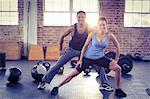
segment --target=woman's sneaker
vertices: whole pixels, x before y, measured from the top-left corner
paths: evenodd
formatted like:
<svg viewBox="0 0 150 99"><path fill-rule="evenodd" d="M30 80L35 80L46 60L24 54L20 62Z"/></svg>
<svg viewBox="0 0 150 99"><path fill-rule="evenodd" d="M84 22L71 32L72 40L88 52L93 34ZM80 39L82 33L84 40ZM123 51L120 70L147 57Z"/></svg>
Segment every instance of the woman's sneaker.
<svg viewBox="0 0 150 99"><path fill-rule="evenodd" d="M100 90L113 91L113 89L110 85L106 83L102 83L99 87Z"/></svg>
<svg viewBox="0 0 150 99"><path fill-rule="evenodd" d="M54 87L51 92L51 95L57 95L58 93L58 87Z"/></svg>
<svg viewBox="0 0 150 99"><path fill-rule="evenodd" d="M42 81L41 81L38 86L37 88L40 90L44 89L47 85L47 83L46 83Z"/></svg>
<svg viewBox="0 0 150 99"><path fill-rule="evenodd" d="M127 96L125 92L124 92L120 89L116 89L115 91L115 95L118 97L126 97Z"/></svg>

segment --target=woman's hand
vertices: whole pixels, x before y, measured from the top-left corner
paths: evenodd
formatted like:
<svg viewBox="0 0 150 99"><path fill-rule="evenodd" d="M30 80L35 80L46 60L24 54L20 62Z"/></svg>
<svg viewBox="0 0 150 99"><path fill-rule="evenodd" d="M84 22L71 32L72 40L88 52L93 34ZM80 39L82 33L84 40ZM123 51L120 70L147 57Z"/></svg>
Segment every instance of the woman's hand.
<svg viewBox="0 0 150 99"><path fill-rule="evenodd" d="M76 66L78 66L79 65L81 69L82 65L82 60L80 60L78 61Z"/></svg>
<svg viewBox="0 0 150 99"><path fill-rule="evenodd" d="M114 61L117 65L118 61L118 60L114 60Z"/></svg>

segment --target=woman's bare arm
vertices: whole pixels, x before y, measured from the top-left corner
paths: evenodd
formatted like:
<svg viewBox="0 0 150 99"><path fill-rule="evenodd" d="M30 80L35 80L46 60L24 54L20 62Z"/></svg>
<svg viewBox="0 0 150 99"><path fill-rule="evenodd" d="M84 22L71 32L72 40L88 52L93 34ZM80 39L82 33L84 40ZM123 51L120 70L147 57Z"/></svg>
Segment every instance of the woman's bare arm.
<svg viewBox="0 0 150 99"><path fill-rule="evenodd" d="M120 54L120 47L119 43L117 39L113 33L112 33L109 35L110 39L113 43L116 48L116 55L115 60L118 62Z"/></svg>

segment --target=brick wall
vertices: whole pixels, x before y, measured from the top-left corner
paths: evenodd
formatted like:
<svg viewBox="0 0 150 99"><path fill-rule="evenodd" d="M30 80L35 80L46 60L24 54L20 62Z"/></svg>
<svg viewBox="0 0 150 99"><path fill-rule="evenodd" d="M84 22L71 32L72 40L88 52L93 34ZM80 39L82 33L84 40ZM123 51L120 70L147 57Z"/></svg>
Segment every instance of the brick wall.
<svg viewBox="0 0 150 99"><path fill-rule="evenodd" d="M2 26L1 24L0 29L0 41L23 41L23 0L18 0L18 4L19 18L19 25L17 26L10 26L4 25Z"/></svg>
<svg viewBox="0 0 150 99"><path fill-rule="evenodd" d="M129 53L133 54L137 52L144 54L150 53L150 28L127 28L123 26L123 22L124 12L125 1L123 0L99 0L101 1L100 6L101 4L101 9L100 11L101 15L106 16L108 20L109 31L114 33L119 41L120 43L121 49L121 53ZM44 6L44 0L37 0L38 13L37 18L38 23L37 27L38 39L38 44L44 45L55 44L57 43L61 33L66 27L61 26L57 27L47 26L43 26L43 13L44 9L43 4ZM19 41L23 41L23 0L18 0L19 2L19 25L17 26L0 26L0 41L13 40ZM66 37L68 38L65 38L65 45L66 47L70 38L71 37ZM113 43L111 43L108 50L109 50L114 48L112 44ZM49 21L52 20L51 18Z"/></svg>
<svg viewBox="0 0 150 99"><path fill-rule="evenodd" d="M43 14L44 10L43 7L44 9L43 4L44 6L43 2L44 4L43 0L39 0L37 1L38 11L38 16L37 14L38 18L38 31L37 29L38 33L38 44L44 45L45 46L53 44L58 44L58 41L61 34L67 27L61 26L43 26ZM69 36L65 38L64 41L64 46L67 46L68 44L68 40L69 42L70 38ZM49 21L53 20L54 19L49 19Z"/></svg>
<svg viewBox="0 0 150 99"><path fill-rule="evenodd" d="M123 24L124 18L124 11L125 1L123 0L101 0L100 4L101 6L101 10L100 11L101 15L106 16L108 20L109 31L113 33L114 33L118 40L120 44L121 49L121 53L125 54L128 53L129 53L133 54L137 52L143 54L145 54L150 53L150 35L149 37L150 32L150 28L128 28L124 27L124 22ZM61 32L67 27L44 27L42 25L39 25L43 27L37 29L41 31L38 31L39 38L38 36L38 43L41 44L46 44L44 45L52 44L57 42ZM40 18L38 23L43 23L43 17L42 19L43 13L43 9L41 5L38 6L41 6L37 9L39 9L39 12ZM112 43L110 43L108 50L114 50L114 47ZM65 45L67 45L70 38L66 38L65 41L66 42ZM39 0L39 2L42 2L42 0ZM54 34L56 35L53 35Z"/></svg>
<svg viewBox="0 0 150 99"><path fill-rule="evenodd" d="M133 54L137 52L142 54L146 54L149 53L150 55L150 28L130 28L124 27L124 14L125 0L101 0L100 5L101 5L101 9L100 11L101 15L106 16L108 20L109 30L110 32L114 33L119 41L121 49L121 53L129 53ZM112 43L109 48L111 49L112 47Z"/></svg>

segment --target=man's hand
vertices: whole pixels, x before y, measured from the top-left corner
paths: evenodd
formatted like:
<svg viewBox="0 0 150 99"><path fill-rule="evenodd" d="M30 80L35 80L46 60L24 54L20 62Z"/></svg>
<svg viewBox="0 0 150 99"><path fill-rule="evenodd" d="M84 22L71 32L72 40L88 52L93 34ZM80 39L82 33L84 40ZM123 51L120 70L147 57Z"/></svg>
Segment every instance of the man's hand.
<svg viewBox="0 0 150 99"><path fill-rule="evenodd" d="M65 55L67 53L66 50L61 50L60 53L60 55Z"/></svg>

